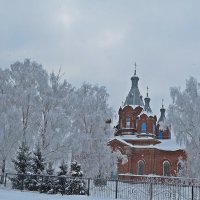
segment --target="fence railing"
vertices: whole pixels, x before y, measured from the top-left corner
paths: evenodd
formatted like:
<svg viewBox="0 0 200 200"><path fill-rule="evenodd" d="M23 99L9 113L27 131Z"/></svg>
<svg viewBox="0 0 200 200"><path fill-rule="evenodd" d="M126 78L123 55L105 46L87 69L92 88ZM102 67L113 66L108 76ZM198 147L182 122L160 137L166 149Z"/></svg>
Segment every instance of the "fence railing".
<svg viewBox="0 0 200 200"><path fill-rule="evenodd" d="M63 195L72 194L80 194L103 198L127 199L142 200L140 199L149 200L200 200L200 180L194 179L177 178L159 177L139 176L135 176L130 180L121 179L123 180L97 179L83 178L60 176L32 175L33 174L20 174L6 173L3 179L4 181L3 183L5 187L8 187L21 190L34 190L42 193L43 192L51 194L55 193L59 193ZM13 181L16 177L18 181L17 184L13 184ZM33 187L35 182L38 184L35 184L36 188Z"/></svg>

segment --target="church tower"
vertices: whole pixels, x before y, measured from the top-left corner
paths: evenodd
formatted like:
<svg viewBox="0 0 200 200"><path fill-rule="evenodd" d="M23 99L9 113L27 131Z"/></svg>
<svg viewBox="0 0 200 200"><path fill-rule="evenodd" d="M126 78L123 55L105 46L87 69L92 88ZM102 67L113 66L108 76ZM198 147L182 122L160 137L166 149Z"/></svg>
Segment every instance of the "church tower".
<svg viewBox="0 0 200 200"><path fill-rule="evenodd" d="M131 77L132 85L127 97L126 98L124 105L124 106L129 105L135 105L144 106L144 101L143 103L142 95L141 95L139 90L138 85L139 78L136 73L136 62L135 64L135 68L134 75Z"/></svg>
<svg viewBox="0 0 200 200"><path fill-rule="evenodd" d="M129 92L123 107L120 107L118 114L119 114L119 123L116 127L116 131L115 135L134 135L139 138L148 137L152 138L151 139L156 137L156 123L157 119L156 116L152 116L152 111L150 105L150 98L148 92L148 86L147 89L147 95L144 100L146 102L144 103L138 87L139 77L137 76L136 69L136 62L135 64L135 69L134 74L131 78L132 83L131 88ZM143 141L141 142L146 142L147 140Z"/></svg>

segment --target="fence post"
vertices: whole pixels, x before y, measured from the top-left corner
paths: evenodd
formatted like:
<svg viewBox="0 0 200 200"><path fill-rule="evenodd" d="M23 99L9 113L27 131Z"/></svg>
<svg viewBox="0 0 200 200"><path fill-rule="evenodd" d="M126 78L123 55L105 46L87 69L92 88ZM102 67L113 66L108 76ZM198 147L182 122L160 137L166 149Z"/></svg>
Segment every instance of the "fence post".
<svg viewBox="0 0 200 200"><path fill-rule="evenodd" d="M150 200L152 200L153 194L152 195L153 192L152 187L152 183L150 183L150 190L149 188L150 196Z"/></svg>
<svg viewBox="0 0 200 200"><path fill-rule="evenodd" d="M194 186L192 186L192 200L194 200Z"/></svg>
<svg viewBox="0 0 200 200"><path fill-rule="evenodd" d="M5 174L4 187L6 187L7 179L7 173Z"/></svg>
<svg viewBox="0 0 200 200"><path fill-rule="evenodd" d="M118 180L116 180L115 195L115 199L117 199L117 194L118 196L117 192L118 194Z"/></svg>
<svg viewBox="0 0 200 200"><path fill-rule="evenodd" d="M90 191L90 178L88 178L88 189L87 194L89 197L90 193L89 195Z"/></svg>

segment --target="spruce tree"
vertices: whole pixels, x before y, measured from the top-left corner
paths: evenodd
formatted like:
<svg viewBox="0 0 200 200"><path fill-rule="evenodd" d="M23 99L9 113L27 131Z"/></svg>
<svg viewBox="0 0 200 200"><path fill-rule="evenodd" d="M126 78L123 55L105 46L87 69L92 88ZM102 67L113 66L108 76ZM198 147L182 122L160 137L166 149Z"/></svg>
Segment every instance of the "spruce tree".
<svg viewBox="0 0 200 200"><path fill-rule="evenodd" d="M14 167L16 171L17 174L16 177L12 178L11 177L12 187L16 189L21 189L25 186L26 188L26 177L22 174L26 174L30 172L30 165L31 157L31 153L27 144L25 143L27 142L22 142L19 146L17 152L16 159L13 159L12 162L14 163Z"/></svg>
<svg viewBox="0 0 200 200"><path fill-rule="evenodd" d="M76 194L81 195L85 195L86 193L86 183L82 180L83 174L83 172L81 170L81 165L79 164L75 161L71 163L71 171L70 173L72 177L67 183L67 186L65 190L66 194L71 195Z"/></svg>
<svg viewBox="0 0 200 200"><path fill-rule="evenodd" d="M30 178L28 188L29 190L36 191L40 189L42 189L43 185L41 185L42 183L42 176L38 176L44 174L45 162L45 160L42 155L41 149L39 145L38 144L36 148L33 152L31 164L31 169L32 175L28 178Z"/></svg>
<svg viewBox="0 0 200 200"><path fill-rule="evenodd" d="M43 179L43 184L41 192L43 192L51 194L55 193L55 177L53 177L55 169L53 167L53 162L49 162L47 165L47 167L45 171L45 175Z"/></svg>
<svg viewBox="0 0 200 200"><path fill-rule="evenodd" d="M66 181L67 169L67 165L64 160L63 160L60 165L59 168L59 170L57 174L59 176L56 183L56 188L57 192L61 192L59 193L64 194L66 185Z"/></svg>

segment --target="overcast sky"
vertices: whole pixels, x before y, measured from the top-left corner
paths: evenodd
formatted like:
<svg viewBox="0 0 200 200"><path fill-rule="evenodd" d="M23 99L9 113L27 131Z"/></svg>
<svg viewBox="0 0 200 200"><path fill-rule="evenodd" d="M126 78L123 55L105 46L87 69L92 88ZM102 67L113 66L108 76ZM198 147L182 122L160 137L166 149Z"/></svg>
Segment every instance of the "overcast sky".
<svg viewBox="0 0 200 200"><path fill-rule="evenodd" d="M106 86L107 90L110 95L109 103L116 111L126 97L131 87L131 83L130 79L134 72L134 62L138 63L137 73L140 78L139 86L141 94L145 97L146 93L146 87L149 86L149 95L151 98L151 106L154 113L159 113L162 97L166 108L170 102L169 91L170 86L180 86L184 88L185 80L191 76L196 77L199 81L200 73L200 1L186 0L116 0L0 0L0 64L1 68L7 68L14 62L18 60L22 61L26 58L30 58L43 65L48 72L57 71L60 67L66 78L69 82L78 87L84 82Z"/></svg>

